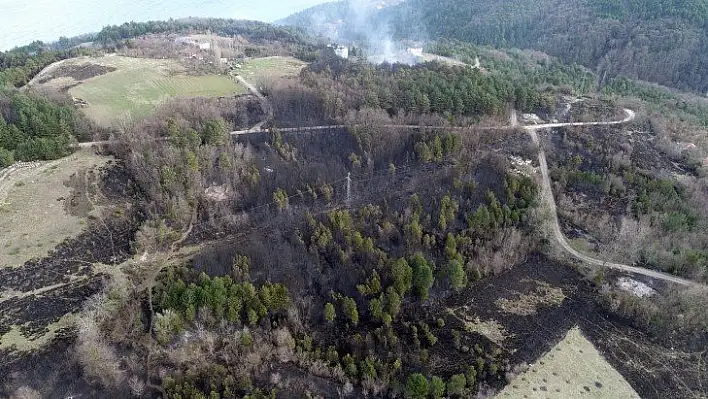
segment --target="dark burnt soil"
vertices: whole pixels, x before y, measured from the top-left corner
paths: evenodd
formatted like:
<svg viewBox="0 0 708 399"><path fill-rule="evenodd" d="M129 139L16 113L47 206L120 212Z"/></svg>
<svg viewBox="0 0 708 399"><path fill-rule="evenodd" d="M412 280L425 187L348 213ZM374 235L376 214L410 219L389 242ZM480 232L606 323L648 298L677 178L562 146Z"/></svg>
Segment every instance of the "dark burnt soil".
<svg viewBox="0 0 708 399"><path fill-rule="evenodd" d="M596 126L547 130L541 133L557 198L565 197L566 201L557 201L560 217L567 217L569 212L591 220L597 220L609 215L616 223L631 210L631 204L636 195L627 176L638 173L654 176L660 176L683 170L656 147L653 136L648 133L633 131L643 127L630 125L628 126ZM591 233L593 226L584 226L575 219L563 224L564 232L573 237L574 229L564 229L572 224ZM586 174L573 176L577 171Z"/></svg>
<svg viewBox="0 0 708 399"><path fill-rule="evenodd" d="M90 221L87 230L75 238L65 240L46 257L29 261L20 267L0 269L0 291L15 292L21 294L0 302L0 335L4 334L14 325L19 326L23 335L30 339L37 338L45 333L48 325L57 321L66 314L78 312L86 299L102 289L104 276L92 273L91 264L98 263L113 265L124 261L130 257L130 242L137 228L139 216L123 206L135 193L122 166L112 163L100 171L100 180L85 190L97 190L98 203L111 210L103 218ZM58 366L70 361L71 355L65 351L76 332L67 328L53 343L31 354L8 350L0 351L0 397L8 395L20 385L40 385L43 392L53 392L49 397L64 397L72 392L72 384L80 384L77 377L70 373L78 373L77 368Z"/></svg>
<svg viewBox="0 0 708 399"><path fill-rule="evenodd" d="M37 351L28 354L6 351L0 351L1 362L0 363L0 397L8 397L20 386L27 386L41 392L44 398L91 397L103 397L81 377L81 367L72 360L70 352L76 332L69 328L57 332L57 338L49 345Z"/></svg>
<svg viewBox="0 0 708 399"><path fill-rule="evenodd" d="M468 289L445 300L443 307L458 307L466 303L481 320L493 319L501 323L512 336L504 342L503 348L511 366L532 363L559 342L572 327L578 325L587 337L643 398L690 397L696 392L706 393L705 388L701 388L701 379L706 377L692 356L668 355L671 351L650 339L642 332L630 326L628 321L620 319L606 312L596 300L597 292L579 273L564 265L539 256L501 275L475 283ZM519 293L528 293L535 288L533 280L547 283L554 287L562 288L566 298L560 306L541 307L533 316L522 316L501 312L495 303L500 298L513 298ZM455 363L461 354L453 349L440 345L439 354L443 364ZM460 322L447 317L445 330L452 328L462 329ZM449 332L439 337L441 342L449 342L453 338ZM431 305L430 312L434 314L441 310Z"/></svg>
<svg viewBox="0 0 708 399"><path fill-rule="evenodd" d="M47 76L40 79L38 83L42 84L56 78L65 77L69 77L79 81L81 81L106 74L117 70L116 68L112 67L89 63L85 63L78 65L60 65L57 69Z"/></svg>
<svg viewBox="0 0 708 399"><path fill-rule="evenodd" d="M277 382L280 388L277 391L277 398L296 398L303 397L304 392L312 392L325 398L358 398L362 396L361 390L357 387L352 387L352 391L348 393L343 392L342 385L325 378L315 376L290 363L280 363L271 366L269 372L258 375L254 380L256 386L270 386Z"/></svg>
<svg viewBox="0 0 708 399"><path fill-rule="evenodd" d="M586 97L580 101L572 104L569 112L565 113L565 106L562 107L559 121L564 122L593 121L611 121L623 119L626 115L623 109L617 106L613 101L605 99L590 98Z"/></svg>

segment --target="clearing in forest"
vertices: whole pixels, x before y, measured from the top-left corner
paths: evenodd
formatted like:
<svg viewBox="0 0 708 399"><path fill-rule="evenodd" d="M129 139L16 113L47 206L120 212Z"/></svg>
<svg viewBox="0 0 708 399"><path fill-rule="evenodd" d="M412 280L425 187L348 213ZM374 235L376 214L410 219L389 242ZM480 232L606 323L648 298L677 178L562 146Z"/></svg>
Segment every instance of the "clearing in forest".
<svg viewBox="0 0 708 399"><path fill-rule="evenodd" d="M96 155L89 150L83 150L56 161L22 165L16 171L0 178L0 268L20 266L30 259L44 256L58 244L68 238L78 235L85 227L87 218L92 217L97 211L92 203L92 193L99 167L103 166L110 158Z"/></svg>
<svg viewBox="0 0 708 399"><path fill-rule="evenodd" d="M639 398L639 396L619 372L614 369L582 334L578 327L570 330L563 340L520 375L515 378L498 394L496 398L611 398L616 399Z"/></svg>
<svg viewBox="0 0 708 399"><path fill-rule="evenodd" d="M278 78L297 76L307 63L292 57L272 56L274 57L253 58L245 61L236 69L236 73L240 75L246 80L254 85L259 86L266 83L270 80L274 80Z"/></svg>
<svg viewBox="0 0 708 399"><path fill-rule="evenodd" d="M175 60L163 59L133 58L120 56L105 56L103 57L86 57L70 60L51 70L39 79L38 83L66 90L74 97L85 102L82 110L92 119L102 125L109 126L122 121L128 121L147 116L168 99L175 97L212 97L247 92L227 75L189 75L187 69Z"/></svg>

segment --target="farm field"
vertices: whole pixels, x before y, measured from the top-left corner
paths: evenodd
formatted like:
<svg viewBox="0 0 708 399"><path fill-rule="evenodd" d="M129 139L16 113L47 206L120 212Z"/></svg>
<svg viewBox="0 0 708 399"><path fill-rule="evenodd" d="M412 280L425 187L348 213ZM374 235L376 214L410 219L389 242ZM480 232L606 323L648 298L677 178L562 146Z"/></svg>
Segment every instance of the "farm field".
<svg viewBox="0 0 708 399"><path fill-rule="evenodd" d="M273 56L273 57L254 58L246 60L236 72L249 82L257 86L261 85L271 79L294 76L298 75L306 63L292 57Z"/></svg>
<svg viewBox="0 0 708 399"><path fill-rule="evenodd" d="M68 90L69 94L88 103L82 109L92 119L102 125L107 126L122 122L127 122L147 116L168 99L174 97L222 96L247 92L244 88L225 75L189 76L187 70L175 60L163 59L133 58L120 56L106 56L102 57L85 57L69 60L56 67L49 67L36 82L41 85L46 85L59 90Z"/></svg>
<svg viewBox="0 0 708 399"><path fill-rule="evenodd" d="M119 57L104 57L99 60L101 64L118 69L105 75L94 77L69 90L70 94L85 101L89 104L85 109L86 114L99 123L107 125L120 121L137 119L147 116L159 105L171 97L219 96L245 92L245 90L232 81L228 76L213 75L207 76L187 76L179 64L172 60L159 60Z"/></svg>
<svg viewBox="0 0 708 399"><path fill-rule="evenodd" d="M520 375L513 380L498 394L496 398L568 398L575 397L598 398L639 398L639 396L622 376L602 356L589 340L583 336L580 329L576 327L570 330L563 340Z"/></svg>

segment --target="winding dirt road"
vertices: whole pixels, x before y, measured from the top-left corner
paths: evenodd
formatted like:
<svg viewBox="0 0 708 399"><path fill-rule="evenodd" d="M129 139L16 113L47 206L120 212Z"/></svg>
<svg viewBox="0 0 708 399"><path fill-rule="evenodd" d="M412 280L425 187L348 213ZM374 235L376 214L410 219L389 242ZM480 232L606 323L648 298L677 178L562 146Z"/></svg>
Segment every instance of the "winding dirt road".
<svg viewBox="0 0 708 399"><path fill-rule="evenodd" d="M623 109L626 115L625 119L614 121L585 122L553 123L521 126L518 122L516 111L512 111L509 126L491 128L494 130L523 128L530 136L539 149L539 161L542 178L542 200L548 204L552 212L552 231L553 235L563 249L573 257L581 261L592 265L646 276L656 279L687 286L700 286L701 284L685 279L664 273L629 265L622 264L599 260L583 254L571 247L560 228L555 200L553 196L545 152L542 147L537 133L539 130L563 127L596 126L605 125L617 125L630 122L636 118L635 112L629 109ZM451 131L461 131L468 130L472 127L429 126L408 125L385 125L385 127L407 129L415 128L436 129ZM282 132L297 132L336 129L351 127L347 125L327 125L323 126L316 126L278 129ZM230 132L231 136L239 136L262 132L263 121L249 129ZM234 76L261 100L267 102L266 98L252 85L239 76ZM113 140L104 142L79 143L79 147L84 148L96 145L114 144Z"/></svg>
<svg viewBox="0 0 708 399"><path fill-rule="evenodd" d="M548 167L545 152L541 145L537 132L539 130L558 127L575 126L614 125L630 122L636 117L635 112L625 108L626 117L620 121L598 122L556 123L526 126L522 126L530 135L533 141L539 147L539 163L542 176L542 200L548 204L551 210L552 218L552 233L556 240L566 252L575 258L586 263L605 268L613 269L646 276L656 279L687 286L699 285L698 283L668 274L633 266L599 260L583 254L571 247L561 230L557 214L557 209L552 190Z"/></svg>

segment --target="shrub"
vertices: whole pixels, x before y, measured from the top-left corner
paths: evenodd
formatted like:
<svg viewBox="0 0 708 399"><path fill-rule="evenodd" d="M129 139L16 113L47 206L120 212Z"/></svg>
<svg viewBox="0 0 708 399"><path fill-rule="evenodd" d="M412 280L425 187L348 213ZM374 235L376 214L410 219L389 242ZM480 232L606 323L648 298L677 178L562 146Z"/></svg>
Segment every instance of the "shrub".
<svg viewBox="0 0 708 399"><path fill-rule="evenodd" d="M419 373L415 373L410 375L407 380L405 390L405 397L412 399L422 399L426 398L429 393L429 383L425 376Z"/></svg>
<svg viewBox="0 0 708 399"><path fill-rule="evenodd" d="M376 320L381 320L383 316L383 306L381 300L376 298L372 298L369 304L369 308L372 318Z"/></svg>
<svg viewBox="0 0 708 399"><path fill-rule="evenodd" d="M325 307L324 308L324 318L327 322L331 322L330 323L334 321L336 316L336 312L333 304L331 303L326 303Z"/></svg>
<svg viewBox="0 0 708 399"><path fill-rule="evenodd" d="M459 290L463 288L467 285L467 276L462 263L458 259L453 259L448 263L446 273L450 280L450 284L454 290Z"/></svg>
<svg viewBox="0 0 708 399"><path fill-rule="evenodd" d="M386 311L392 316L390 317L394 317L399 313L401 306L402 301L400 296L396 290L393 287L389 286L386 291L385 303Z"/></svg>
<svg viewBox="0 0 708 399"><path fill-rule="evenodd" d="M438 399L443 397L445 393L445 382L441 378L437 376L433 376L430 381L430 394L433 398Z"/></svg>
<svg viewBox="0 0 708 399"><path fill-rule="evenodd" d="M357 285L357 289L361 295L365 296L378 294L381 290L381 281L378 273L375 269L372 273L371 278L367 279L366 284L361 284Z"/></svg>
<svg viewBox="0 0 708 399"><path fill-rule="evenodd" d="M427 299L429 294L429 290L432 286L434 282L433 271L431 267L424 257L420 254L417 254L412 261L413 269L413 286L416 294L423 299Z"/></svg>
<svg viewBox="0 0 708 399"><path fill-rule="evenodd" d="M287 193L284 189L280 188L279 188L274 192L273 197L273 199L277 206L279 210L282 210L288 207L289 203L289 201Z"/></svg>
<svg viewBox="0 0 708 399"><path fill-rule="evenodd" d="M182 323L179 315L172 310L168 309L156 315L155 326L155 335L158 342L163 345L169 342L174 334L182 330Z"/></svg>
<svg viewBox="0 0 708 399"><path fill-rule="evenodd" d="M464 393L467 384L467 380L464 374L457 374L452 376L451 377L447 384L447 389L448 395L455 395L462 396Z"/></svg>
<svg viewBox="0 0 708 399"><path fill-rule="evenodd" d="M467 383L469 388L473 388L476 382L477 372L477 371L474 367L470 366L470 368L469 366L467 372L465 375Z"/></svg>
<svg viewBox="0 0 708 399"><path fill-rule="evenodd" d="M457 243L455 239L455 237L452 233L448 233L446 238L444 251L445 253L446 258L449 260L455 259L457 255Z"/></svg>
<svg viewBox="0 0 708 399"><path fill-rule="evenodd" d="M328 184L324 184L324 185L320 187L320 192L326 201L331 201L333 196L334 190L332 186Z"/></svg>
<svg viewBox="0 0 708 399"><path fill-rule="evenodd" d="M0 168L4 168L9 166L13 164L15 161L13 152L1 147L0 148Z"/></svg>
<svg viewBox="0 0 708 399"><path fill-rule="evenodd" d="M352 323L353 325L357 325L359 320L359 315L356 302L353 298L347 297L342 298L343 303L344 313Z"/></svg>
<svg viewBox="0 0 708 399"><path fill-rule="evenodd" d="M404 258L399 259L392 265L391 272L394 283L394 288L402 298L410 290L412 286L413 276L413 270L406 261Z"/></svg>

